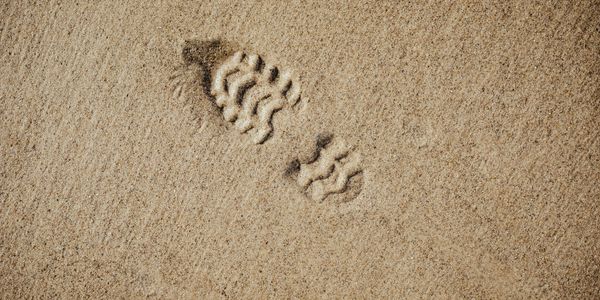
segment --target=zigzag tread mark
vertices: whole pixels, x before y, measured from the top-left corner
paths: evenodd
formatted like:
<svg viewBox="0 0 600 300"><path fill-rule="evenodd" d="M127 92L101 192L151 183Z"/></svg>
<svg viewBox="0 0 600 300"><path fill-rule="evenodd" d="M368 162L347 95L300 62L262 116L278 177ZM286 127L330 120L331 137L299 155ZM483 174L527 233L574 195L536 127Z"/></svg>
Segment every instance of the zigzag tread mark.
<svg viewBox="0 0 600 300"><path fill-rule="evenodd" d="M346 145L344 141L336 140L327 145L320 152L316 161L308 164L301 164L297 181L299 185L306 189L312 186L312 199L321 201L331 194L343 192L347 187L350 178L358 173L362 172L361 161L361 157L359 153L355 152Z"/></svg>
<svg viewBox="0 0 600 300"><path fill-rule="evenodd" d="M273 130L271 123L275 112L286 107L286 104L292 106L296 104L300 97L300 86L298 80L288 71L281 72L278 68L266 63L256 54L247 54L239 50L226 60L216 71L211 88L211 93L215 98L216 104L223 109L223 117L229 122L235 122L235 126L242 132L246 132L253 128L254 142L258 144L264 142L269 136Z"/></svg>

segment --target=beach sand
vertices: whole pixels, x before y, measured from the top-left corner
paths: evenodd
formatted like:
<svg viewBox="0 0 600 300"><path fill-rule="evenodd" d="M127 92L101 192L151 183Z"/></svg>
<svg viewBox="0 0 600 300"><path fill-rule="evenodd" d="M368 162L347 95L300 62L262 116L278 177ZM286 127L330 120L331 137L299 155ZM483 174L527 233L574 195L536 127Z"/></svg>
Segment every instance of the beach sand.
<svg viewBox="0 0 600 300"><path fill-rule="evenodd" d="M468 1L402 1L172 1L149 4L145 1L52 1L37 4L6 0L0 8L0 298L462 298L600 298L600 3L596 1L502 1L492 5Z"/></svg>

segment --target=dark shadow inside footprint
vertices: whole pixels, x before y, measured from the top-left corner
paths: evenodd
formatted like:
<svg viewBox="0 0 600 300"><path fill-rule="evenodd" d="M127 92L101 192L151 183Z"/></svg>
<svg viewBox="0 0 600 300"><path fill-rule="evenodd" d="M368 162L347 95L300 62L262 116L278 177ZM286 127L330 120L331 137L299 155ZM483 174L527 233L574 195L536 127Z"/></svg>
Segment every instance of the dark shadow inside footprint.
<svg viewBox="0 0 600 300"><path fill-rule="evenodd" d="M298 157L289 162L284 173L285 176L291 178L296 177L300 169L301 164L309 164L315 162L319 157L321 152L333 139L334 135L328 132L324 132L316 135L315 140L315 145L313 149L310 153L308 157Z"/></svg>
<svg viewBox="0 0 600 300"><path fill-rule="evenodd" d="M300 171L300 167L301 165L299 160L298 159L294 159L289 163L288 164L284 174L287 177L291 177L296 175Z"/></svg>
<svg viewBox="0 0 600 300"><path fill-rule="evenodd" d="M182 48L181 55L183 60L186 65L190 65L195 64L201 67L202 71L202 81L203 89L206 95L212 98L211 93L212 74L216 66L226 58L234 53L236 48L234 44L218 39L211 40L186 40Z"/></svg>
<svg viewBox="0 0 600 300"><path fill-rule="evenodd" d="M322 132L324 133L319 133L316 137L315 146L311 156L305 163L312 163L316 161L320 157L321 153L322 150L329 144L330 144L333 139L334 135L332 133L326 132Z"/></svg>
<svg viewBox="0 0 600 300"><path fill-rule="evenodd" d="M235 52L237 45L226 42L219 39L205 40L194 40L186 40L181 47L180 55L183 63L172 78L181 86L179 90L184 90L187 95L185 101L190 106L195 119L197 119L201 128L207 122L207 118L215 121L207 123L218 124L220 126L227 127L227 123L222 121L222 109L216 104L215 99L211 94L211 85L213 73L220 63Z"/></svg>

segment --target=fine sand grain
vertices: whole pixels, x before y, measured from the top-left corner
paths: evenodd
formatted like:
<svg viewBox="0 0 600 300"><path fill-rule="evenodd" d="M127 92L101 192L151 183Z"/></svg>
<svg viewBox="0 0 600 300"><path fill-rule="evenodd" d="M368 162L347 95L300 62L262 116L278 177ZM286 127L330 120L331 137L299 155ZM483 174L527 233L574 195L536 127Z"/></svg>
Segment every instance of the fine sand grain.
<svg viewBox="0 0 600 300"><path fill-rule="evenodd" d="M5 1L0 6L0 298L174 298L600 298L600 3L596 1L501 1L483 4L473 1L159 1Z"/></svg>

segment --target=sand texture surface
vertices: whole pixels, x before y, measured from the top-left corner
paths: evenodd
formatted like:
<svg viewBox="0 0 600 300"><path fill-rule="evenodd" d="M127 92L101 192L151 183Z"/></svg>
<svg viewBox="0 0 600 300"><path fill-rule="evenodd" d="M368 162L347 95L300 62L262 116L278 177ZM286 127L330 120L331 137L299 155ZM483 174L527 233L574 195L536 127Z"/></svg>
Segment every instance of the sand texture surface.
<svg viewBox="0 0 600 300"><path fill-rule="evenodd" d="M596 1L281 1L22 1L0 0L0 298L158 298L162 299L317 298L580 298L600 298L600 3Z"/></svg>

